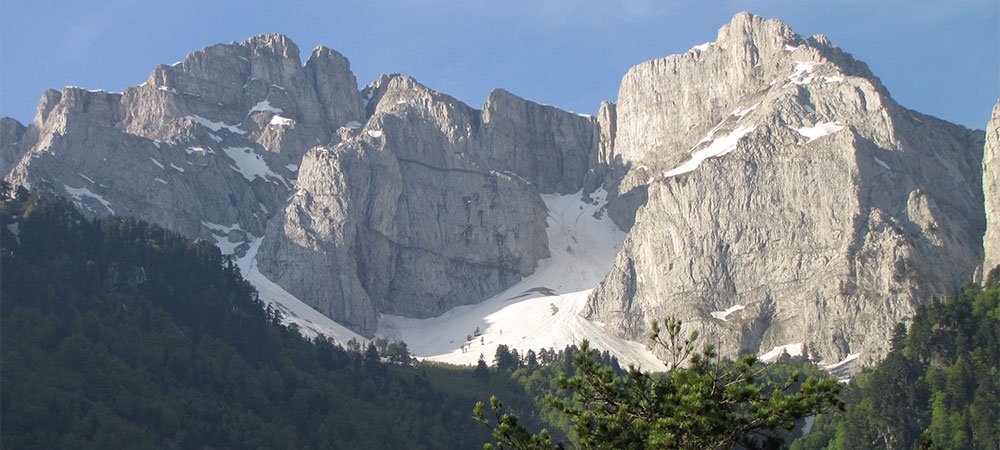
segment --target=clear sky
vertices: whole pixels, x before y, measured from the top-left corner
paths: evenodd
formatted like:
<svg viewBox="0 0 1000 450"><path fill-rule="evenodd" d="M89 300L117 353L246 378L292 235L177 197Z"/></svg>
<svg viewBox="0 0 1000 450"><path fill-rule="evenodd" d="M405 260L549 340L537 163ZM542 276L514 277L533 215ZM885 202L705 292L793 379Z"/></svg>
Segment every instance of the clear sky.
<svg viewBox="0 0 1000 450"><path fill-rule="evenodd" d="M382 0L161 1L125 0L0 0L0 115L30 122L43 89L70 85L115 91L143 82L156 64L177 62L188 53L214 43L236 41L265 32L287 33L300 47L304 58L319 43L337 50L348 57L361 86L377 78L379 74L397 72L413 76L422 83L480 108L492 88L501 87L526 98L580 113L595 113L601 100L615 100L622 74L638 62L688 50L691 46L715 39L716 31L736 13L745 10L767 18L780 17L801 35L826 34L835 44L867 63L903 106L982 130L1000 93L1000 1L996 0L682 0L509 0L490 2L479 0L414 0L393 2Z"/></svg>

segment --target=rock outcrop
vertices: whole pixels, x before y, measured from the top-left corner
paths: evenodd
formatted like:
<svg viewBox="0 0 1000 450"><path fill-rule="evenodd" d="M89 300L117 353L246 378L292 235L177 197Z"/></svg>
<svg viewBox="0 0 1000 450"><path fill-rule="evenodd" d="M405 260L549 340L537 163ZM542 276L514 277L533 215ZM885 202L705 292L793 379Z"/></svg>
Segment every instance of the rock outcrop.
<svg viewBox="0 0 1000 450"><path fill-rule="evenodd" d="M993 110L991 119L987 126L983 160L983 187L985 210L987 225L983 241L984 253L983 271L985 276L1000 264L1000 101L998 101Z"/></svg>
<svg viewBox="0 0 1000 450"><path fill-rule="evenodd" d="M985 138L979 133L898 106L870 70L821 36L802 38L781 22L742 13L719 31L718 39L677 55L640 64L626 73L616 103L603 103L596 117L582 116L525 100L498 88L479 111L401 75L386 75L360 91L346 57L320 46L302 63L297 46L284 35L266 35L196 51L177 64L156 66L145 83L118 94L71 88L44 92L34 121L27 127L7 118L0 121L0 171L11 184L63 194L93 216L115 214L135 216L197 238L212 240L225 252L256 263L253 270L335 320L370 336L380 313L426 317L491 296L533 272L538 260L549 255L545 230L548 212L539 194L608 191L606 213L629 235L612 271L590 295L586 314L624 337L645 341L650 320L674 313L731 357L742 352L805 351L831 363L856 354L867 363L885 354L894 323L908 320L918 304L970 281L979 264L998 264L997 198L998 111Z"/></svg>
<svg viewBox="0 0 1000 450"><path fill-rule="evenodd" d="M826 361L837 361L857 352L869 362L886 353L893 324L908 320L917 305L970 281L980 257L978 241L985 227L979 177L983 134L908 110L896 104L869 70L821 36L803 39L781 22L743 13L721 29L715 42L695 47L687 53L639 64L624 77L616 107L617 121L611 153L627 170L619 185L619 192L642 191L647 195L613 270L590 297L588 315L629 338L643 339L652 320L675 314L729 356L781 347L792 353L803 348Z"/></svg>
<svg viewBox="0 0 1000 450"><path fill-rule="evenodd" d="M539 192L580 191L596 145L593 120L523 100L501 90L495 91L481 113L452 98L423 87L409 77L385 76L364 90L371 116L363 127L344 134L344 142L330 148L315 148L304 158L294 196L265 238L259 258L261 271L300 297L320 300L313 306L365 333L373 331L377 312L417 317L434 316L454 306L476 302L499 291L532 272L538 260L548 255L545 227L546 211Z"/></svg>
<svg viewBox="0 0 1000 450"><path fill-rule="evenodd" d="M545 210L536 192L517 178L490 172L471 146L478 113L453 99L420 86L408 77L385 77L367 93L374 98L374 113L365 126L334 148L315 148L303 159L295 194L266 236L258 259L262 272L301 298L315 300L314 307L366 334L374 331L376 311L417 317L438 314L451 307L479 300L531 273L537 260L547 255L544 230Z"/></svg>
<svg viewBox="0 0 1000 450"><path fill-rule="evenodd" d="M596 133L596 122L588 116L583 117L567 113L556 108L535 103L517 97L500 88L492 92L482 110L482 124L477 141L487 161L495 170L516 174L534 183L542 193L571 193L581 190L589 170L595 165L593 160L599 137Z"/></svg>
<svg viewBox="0 0 1000 450"><path fill-rule="evenodd" d="M549 255L544 231L547 212L538 193L580 191L591 166L597 138L595 120L524 100L502 90L495 91L482 112L401 76L385 76L361 92L344 56L321 46L302 64L296 44L282 35L262 35L237 43L207 47L172 65L156 67L145 83L118 94L74 88L46 91L30 127L6 118L1 125L0 167L13 184L63 194L92 216L111 214L135 216L194 237L214 241L226 253L240 253L262 238L256 260L261 272L320 311L363 333L373 332L378 312L424 317L488 297L532 272L538 260Z"/></svg>
<svg viewBox="0 0 1000 450"><path fill-rule="evenodd" d="M21 158L24 152L22 143L28 128L13 119L3 117L0 121L0 177L4 177L9 173L11 169Z"/></svg>
<svg viewBox="0 0 1000 450"><path fill-rule="evenodd" d="M34 121L23 133L20 150L27 153L8 176L13 184L65 194L94 215L113 213L139 217L191 236L228 242L228 233L262 235L268 218L284 204L302 155L309 147L334 141L341 122L363 120L362 100L345 58L327 49L318 48L303 68L296 45L281 35L263 35L238 43L212 46L192 54L172 66L158 65L145 83L119 94L71 88L44 93Z"/></svg>

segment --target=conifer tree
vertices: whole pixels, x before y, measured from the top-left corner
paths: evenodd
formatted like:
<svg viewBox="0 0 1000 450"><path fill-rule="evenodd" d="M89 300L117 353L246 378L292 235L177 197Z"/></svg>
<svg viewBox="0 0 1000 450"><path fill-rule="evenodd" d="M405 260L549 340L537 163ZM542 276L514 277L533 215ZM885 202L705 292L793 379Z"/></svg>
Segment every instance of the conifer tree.
<svg viewBox="0 0 1000 450"><path fill-rule="evenodd" d="M695 350L696 332L683 338L679 319L667 318L662 327L654 320L651 341L667 351L668 373L655 375L630 366L627 374L621 377L610 367L599 362L585 340L574 357L576 375L569 377L561 376L559 382L561 388L572 393L572 400L551 396L548 403L572 421L574 433L581 447L589 449L635 449L658 448L692 449L772 446L781 441L777 430L793 428L799 419L843 406L838 397L841 385L833 379L812 377L800 383L798 371L780 384L763 381L765 368L751 354L732 364L722 361L711 345L706 346L699 352ZM494 442L484 448L539 449L561 448L545 430L534 435L521 426L516 415L504 411L501 403L493 396L489 408L492 418L487 418L486 406L480 401L473 412L474 417L491 429Z"/></svg>

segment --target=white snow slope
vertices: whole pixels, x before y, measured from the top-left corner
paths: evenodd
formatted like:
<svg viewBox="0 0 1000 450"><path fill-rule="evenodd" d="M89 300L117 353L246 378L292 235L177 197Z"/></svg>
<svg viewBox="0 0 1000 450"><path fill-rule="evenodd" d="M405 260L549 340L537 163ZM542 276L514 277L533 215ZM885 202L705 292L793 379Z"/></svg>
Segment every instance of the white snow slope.
<svg viewBox="0 0 1000 450"><path fill-rule="evenodd" d="M258 291L261 299L265 304L269 305L283 313L284 324L295 324L299 329L300 333L309 338L324 336L332 339L339 344L344 345L353 338L363 345L369 341L320 313L291 294L281 287L270 280L259 271L255 259L263 237L258 237L249 242L249 247L246 251L245 255L236 261L244 278L250 282Z"/></svg>
<svg viewBox="0 0 1000 450"><path fill-rule="evenodd" d="M597 323L589 321L580 316L589 293L610 270L626 235L604 214L600 219L593 217L605 203L606 192L596 191L592 203L583 202L581 193L542 196L549 211L547 233L551 257L540 261L534 273L510 288L478 304L456 307L437 317L425 319L415 319L389 315L381 315L376 335L391 341L404 340L414 356L425 359L474 366L482 354L490 364L498 346L503 344L524 354L529 349L553 348L558 350L587 338L593 348L610 351L623 364L634 364L648 370L659 371L666 370L664 364L641 344L616 337ZM482 335L467 342L466 337L473 334L478 327Z"/></svg>

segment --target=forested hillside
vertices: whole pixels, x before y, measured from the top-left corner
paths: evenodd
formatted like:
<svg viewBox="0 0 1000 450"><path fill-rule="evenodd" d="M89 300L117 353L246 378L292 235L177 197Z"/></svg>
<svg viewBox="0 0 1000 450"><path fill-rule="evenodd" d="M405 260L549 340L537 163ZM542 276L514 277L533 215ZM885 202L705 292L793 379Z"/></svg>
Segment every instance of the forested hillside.
<svg viewBox="0 0 1000 450"><path fill-rule="evenodd" d="M581 362L620 377L626 373L610 354L591 351L591 357L579 359L580 348L518 352L502 346L473 369L413 361L404 344L380 342L347 350L325 339L310 341L281 323L278 313L266 308L229 258L208 242L194 241L137 220L112 217L89 221L60 197L23 192L0 204L0 330L2 334L0 377L0 443L3 448L210 448L474 448L492 440L491 432L471 417L472 405L493 395L503 399L505 411L517 415L528 430L549 429L555 440L580 445L580 422L553 405L574 398L565 381L579 374ZM949 298L920 307L909 329L897 327L888 359L859 375L843 392L847 412L819 415L811 432L793 443L791 448L997 448L1000 423L1000 277L995 269L985 288L970 287ZM794 358L755 372L755 386L789 378L793 371L819 376L814 364ZM795 420L795 431L774 433L767 446L797 435L806 422ZM657 375L648 379L658 383L671 378Z"/></svg>
<svg viewBox="0 0 1000 450"><path fill-rule="evenodd" d="M985 287L971 286L944 300L920 307L909 330L900 324L895 330L890 355L877 366L858 375L844 391L843 397L847 405L845 413L818 417L814 432L793 444L793 449L857 449L861 448L896 449L926 448L963 449L1000 449L1000 288L998 270L994 269Z"/></svg>
<svg viewBox="0 0 1000 450"><path fill-rule="evenodd" d="M0 208L2 239L2 312L2 364L0 368L0 445L4 448L265 448L476 448L488 439L488 430L478 427L470 415L472 405L492 392L501 393L523 413L533 417L534 404L517 382L494 369L475 377L472 369L407 363L397 353L391 362L372 345L365 352L350 352L323 340L311 342L281 324L275 312L265 309L236 267L210 243L189 241L174 233L135 220L112 217L90 222L58 197L22 194L21 200L4 202Z"/></svg>

